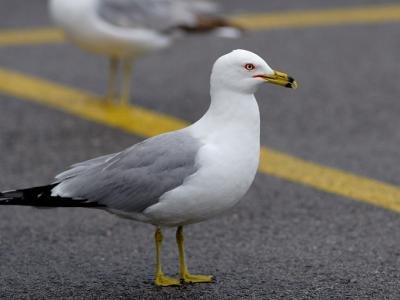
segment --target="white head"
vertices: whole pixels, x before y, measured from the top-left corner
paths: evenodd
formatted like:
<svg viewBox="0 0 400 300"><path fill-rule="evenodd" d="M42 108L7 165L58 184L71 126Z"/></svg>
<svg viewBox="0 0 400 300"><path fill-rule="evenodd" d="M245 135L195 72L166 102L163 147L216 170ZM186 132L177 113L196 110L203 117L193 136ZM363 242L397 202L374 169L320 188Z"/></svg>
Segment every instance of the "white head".
<svg viewBox="0 0 400 300"><path fill-rule="evenodd" d="M239 49L231 52L218 58L213 67L211 77L211 90L215 92L221 89L227 89L236 92L246 94L254 94L261 83L267 82L290 88L297 88L297 83L293 78L281 72L275 71L259 56L249 51Z"/></svg>

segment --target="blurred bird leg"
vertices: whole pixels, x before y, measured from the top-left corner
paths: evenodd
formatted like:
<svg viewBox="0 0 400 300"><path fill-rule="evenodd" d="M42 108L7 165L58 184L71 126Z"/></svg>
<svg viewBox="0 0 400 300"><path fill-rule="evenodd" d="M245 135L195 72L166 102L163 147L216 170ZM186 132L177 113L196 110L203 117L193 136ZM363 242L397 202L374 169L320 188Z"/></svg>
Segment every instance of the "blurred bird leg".
<svg viewBox="0 0 400 300"><path fill-rule="evenodd" d="M116 87L117 83L117 75L119 63L119 58L114 56L111 56L109 60L109 73L108 88L106 96L107 101L112 102L116 100L117 98L117 91Z"/></svg>
<svg viewBox="0 0 400 300"><path fill-rule="evenodd" d="M121 104L126 105L130 104L129 103L130 91L130 85L132 73L132 69L133 61L131 58L127 58L122 60L123 68L122 88L121 95Z"/></svg>
<svg viewBox="0 0 400 300"><path fill-rule="evenodd" d="M158 227L156 230L155 234L156 252L156 272L155 285L160 286L176 286L181 285L181 283L179 279L172 278L167 276L162 272L161 261L161 248L163 237L162 233L160 228Z"/></svg>
<svg viewBox="0 0 400 300"><path fill-rule="evenodd" d="M176 238L178 246L179 253L180 269L180 273L181 279L183 283L208 283L213 282L213 276L207 275L191 275L188 271L188 270L187 266L185 262L184 243L183 226L179 226L177 229L176 234Z"/></svg>

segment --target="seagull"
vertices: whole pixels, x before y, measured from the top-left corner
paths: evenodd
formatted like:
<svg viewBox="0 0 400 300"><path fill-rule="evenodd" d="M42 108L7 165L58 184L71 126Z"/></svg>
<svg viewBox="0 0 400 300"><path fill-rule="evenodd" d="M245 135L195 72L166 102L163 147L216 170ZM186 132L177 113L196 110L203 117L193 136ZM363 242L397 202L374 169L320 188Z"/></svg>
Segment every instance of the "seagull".
<svg viewBox="0 0 400 300"><path fill-rule="evenodd" d="M249 51L238 49L224 55L217 59L212 68L210 83L211 104L204 116L188 127L149 138L120 152L102 156L72 165L69 169L57 175L54 182L48 185L4 192L0 193L0 205L22 205L42 207L86 207L102 209L118 216L155 225L156 263L155 284L159 286L181 285L185 283L212 282L213 276L189 274L185 259L183 227L195 223L217 216L233 207L247 191L252 183L258 168L260 148L260 119L258 105L254 95L259 85L265 82L295 89L297 85L296 81L284 73L275 71L259 56ZM179 272L180 278L172 278L165 275L162 270L160 255L163 238L162 227L177 227L176 236L180 265Z"/></svg>
<svg viewBox="0 0 400 300"><path fill-rule="evenodd" d="M55 24L63 30L67 38L73 43L88 51L109 57L109 72L108 89L106 98L113 101L120 93L120 103L125 104L129 103L130 85L133 61L148 52L161 49L171 45L174 39L180 35L200 32L215 31L221 36L230 37L236 37L240 35L240 30L235 26L223 18L216 15L217 5L207 0L61 0L49 0L49 13ZM121 65L123 78L120 92L116 88L119 65Z"/></svg>

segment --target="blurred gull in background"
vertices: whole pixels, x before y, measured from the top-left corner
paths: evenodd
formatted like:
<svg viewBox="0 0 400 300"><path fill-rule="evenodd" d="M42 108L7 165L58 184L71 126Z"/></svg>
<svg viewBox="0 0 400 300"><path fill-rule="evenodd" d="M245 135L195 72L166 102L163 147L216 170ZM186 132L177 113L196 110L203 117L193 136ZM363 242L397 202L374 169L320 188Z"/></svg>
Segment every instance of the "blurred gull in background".
<svg viewBox="0 0 400 300"><path fill-rule="evenodd" d="M69 40L87 50L99 54L108 56L110 60L107 98L114 100L119 97L122 104L129 104L130 82L132 71L132 65L134 60L147 52L164 48L170 45L178 37L188 34L203 32L213 32L220 36L227 37L236 37L240 35L240 29L231 24L223 18L217 15L218 8L215 3L207 0L79 0L50 0L49 5L50 14L55 23L62 29ZM121 90L117 90L117 74L120 63L122 67L122 79Z"/></svg>

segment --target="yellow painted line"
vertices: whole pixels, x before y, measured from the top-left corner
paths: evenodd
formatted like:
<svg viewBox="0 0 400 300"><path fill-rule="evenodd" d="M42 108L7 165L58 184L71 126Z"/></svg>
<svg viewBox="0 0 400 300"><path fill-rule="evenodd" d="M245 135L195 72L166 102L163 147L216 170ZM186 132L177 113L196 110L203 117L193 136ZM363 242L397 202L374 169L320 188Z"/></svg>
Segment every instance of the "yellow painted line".
<svg viewBox="0 0 400 300"><path fill-rule="evenodd" d="M337 9L313 10L304 10L276 13L272 13L246 14L228 17L231 21L247 29L252 30L282 29L286 28L309 27L331 26L355 24L381 23L394 22L400 22L400 5L396 4L389 5L381 5L357 7L348 7Z"/></svg>
<svg viewBox="0 0 400 300"><path fill-rule="evenodd" d="M264 30L307 27L333 26L355 24L382 23L393 22L400 22L400 4L384 4L370 6L348 7L333 9L315 10L317 9L282 12L245 14L228 16L228 19L248 30ZM0 31L0 46L10 46L64 42L64 38L62 32L55 28L50 27L46 28L10 30Z"/></svg>
<svg viewBox="0 0 400 300"><path fill-rule="evenodd" d="M23 99L50 106L87 119L105 124L144 136L150 136L184 127L188 124L177 119L158 113L135 106L124 106L108 104L97 96L91 93L68 87L48 81L25 75L10 70L0 69L0 93L14 96Z"/></svg>
<svg viewBox="0 0 400 300"><path fill-rule="evenodd" d="M356 200L368 203L394 211L400 212L400 188L396 186L333 168L328 167L294 157L275 150L269 149L262 147L261 152L261 162L259 167L259 171L270 175L294 182L303 184L327 192L336 194Z"/></svg>
<svg viewBox="0 0 400 300"><path fill-rule="evenodd" d="M37 29L30 29L8 30L2 30L0 33L0 46L13 46L31 44L57 43L61 43L65 41L62 31L52 28L39 28Z"/></svg>
<svg viewBox="0 0 400 300"><path fill-rule="evenodd" d="M122 106L111 104L104 104L99 97L87 92L4 69L0 69L0 93L45 105L94 121L145 137L156 135L164 132L178 129L187 126L188 123L166 115L135 106ZM400 188L395 186L354 174L303 160L262 146L259 172L278 177L283 179L313 187L323 191L336 194L359 201L364 202L395 211L400 213Z"/></svg>

